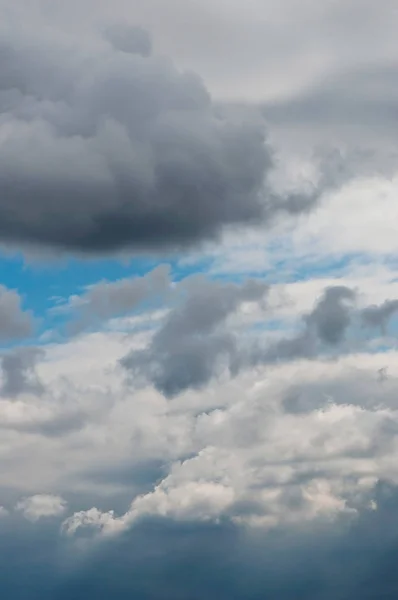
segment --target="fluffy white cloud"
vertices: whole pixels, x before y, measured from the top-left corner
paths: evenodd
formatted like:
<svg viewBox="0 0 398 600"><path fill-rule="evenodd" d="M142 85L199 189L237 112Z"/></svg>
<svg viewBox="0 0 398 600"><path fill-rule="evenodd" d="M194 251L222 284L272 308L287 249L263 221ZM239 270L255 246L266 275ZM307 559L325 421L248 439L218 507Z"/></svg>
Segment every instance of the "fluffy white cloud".
<svg viewBox="0 0 398 600"><path fill-rule="evenodd" d="M233 379L222 373L199 391L187 388L167 399L149 383L140 388L128 379L119 361L130 351L150 348L152 338L171 321L169 312L152 321L151 329L141 332L142 320L134 321L128 335L117 329L81 335L62 344L47 344L38 355L35 368L42 387L39 393L30 389L0 400L2 436L0 459L14 465L0 473L0 489L13 489L17 495L32 496L16 505L29 518L67 512L61 497L73 497L73 512L65 521L64 531L74 532L84 525L108 532L119 531L148 516L160 516L180 520L211 520L228 519L240 523L270 526L329 518L342 514L354 515L358 508L371 502L374 485L380 479L398 483L396 468L398 417L395 395L397 390L398 356L394 350L373 353L372 344L389 343L387 338L364 338L361 353L345 353L339 358L297 359L288 364L260 365L239 371ZM211 306L212 326L227 314L229 331L235 331L242 342L254 336L268 344L284 337L293 324L315 304L325 280L287 285L283 293L290 303L263 305L263 287L258 287L260 305L223 303L223 285L217 286L213 304L222 299L222 312ZM370 279L357 309L394 295L395 285L386 279L379 290ZM269 310L281 320L276 331L266 318ZM202 302L192 318L198 318L206 304ZM50 496L35 495L38 489L45 489ZM362 329L355 329L355 335L363 336ZM244 332L249 324L253 333Z"/></svg>
<svg viewBox="0 0 398 600"><path fill-rule="evenodd" d="M374 486L379 479L397 482L395 433L398 429L398 415L395 395L397 390L395 376L398 372L398 355L392 353L382 356L354 355L333 363L297 364L243 375L234 382L213 386L212 396L221 406L202 406L209 401L208 392L199 396L188 392L183 399L170 400L162 419L165 428L174 428L180 442L185 440L174 460L169 452L170 465L166 476L149 491L136 497L127 512L80 511L65 521L63 528L71 534L87 524L106 533L115 533L148 516L161 516L181 520L213 520L228 518L240 523L266 527L335 517L341 514L355 515L359 507L371 506ZM148 429L141 434L140 443L145 446L156 433ZM387 380L380 382L377 371L385 365L389 364ZM159 457L162 444L159 438L157 450ZM177 422L174 415L180 413Z"/></svg>
<svg viewBox="0 0 398 600"><path fill-rule="evenodd" d="M21 512L25 518L33 522L34 522L42 518L57 517L63 514L67 508L67 504L64 499L59 496L44 494L38 494L21 500L15 505L15 510Z"/></svg>

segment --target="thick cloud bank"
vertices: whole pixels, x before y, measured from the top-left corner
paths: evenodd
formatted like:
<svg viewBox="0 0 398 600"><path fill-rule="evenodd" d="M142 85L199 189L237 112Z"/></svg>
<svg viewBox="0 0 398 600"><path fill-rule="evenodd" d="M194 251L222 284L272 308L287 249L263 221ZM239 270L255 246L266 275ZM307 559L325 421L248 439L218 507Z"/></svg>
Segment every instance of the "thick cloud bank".
<svg viewBox="0 0 398 600"><path fill-rule="evenodd" d="M397 489L382 483L377 488L379 511L364 510L354 523L335 523L331 526L314 527L311 533L308 529L280 530L269 536L249 534L238 527L226 524L177 524L167 520L149 520L117 540L87 554L72 549L59 540L57 529L50 525L21 524L3 525L1 530L0 553L4 570L0 583L0 592L3 598L16 597L22 600L62 600L95 598L101 600L114 597L120 600L135 598L142 600L203 600L262 600L266 598L277 598L281 600L373 600L380 598L391 600L396 597L398 582L395 566L398 548L396 523L397 513Z"/></svg>

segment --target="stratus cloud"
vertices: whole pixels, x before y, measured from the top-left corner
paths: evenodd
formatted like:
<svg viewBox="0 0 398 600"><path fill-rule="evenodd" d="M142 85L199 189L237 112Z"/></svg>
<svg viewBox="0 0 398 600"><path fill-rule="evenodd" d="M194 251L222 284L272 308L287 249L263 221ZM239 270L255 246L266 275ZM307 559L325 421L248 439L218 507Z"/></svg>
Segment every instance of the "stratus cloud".
<svg viewBox="0 0 398 600"><path fill-rule="evenodd" d="M139 28L114 27L105 31L102 38L79 43L63 34L58 41L50 27L24 28L4 25L0 30L3 63L1 71L0 176L2 191L0 205L0 241L33 244L78 252L102 252L125 248L140 249L174 249L217 237L225 226L271 220L279 212L302 212L313 206L323 189L330 185L329 176L321 177L320 190L283 196L274 193L267 180L273 166L272 150L266 142L264 122L259 112L249 107L223 108L214 103L199 77L191 73L178 71L168 59L151 53L148 35Z"/></svg>
<svg viewBox="0 0 398 600"><path fill-rule="evenodd" d="M34 323L31 313L23 310L21 304L21 298L17 291L8 289L4 286L0 284L0 342L15 339L25 338L33 333Z"/></svg>

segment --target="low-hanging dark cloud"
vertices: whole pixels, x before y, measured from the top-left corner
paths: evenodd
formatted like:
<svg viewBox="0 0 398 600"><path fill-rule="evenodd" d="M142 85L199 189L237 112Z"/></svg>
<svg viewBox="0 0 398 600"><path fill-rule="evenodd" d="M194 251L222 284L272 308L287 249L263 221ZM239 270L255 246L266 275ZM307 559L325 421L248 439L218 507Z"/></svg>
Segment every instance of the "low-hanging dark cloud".
<svg viewBox="0 0 398 600"><path fill-rule="evenodd" d="M152 53L149 35L139 27L105 27L101 37L78 40L58 35L49 28L19 28L14 26L0 28L0 101L2 141L0 145L0 243L31 244L58 250L86 253L98 253L119 250L173 250L216 238L226 226L267 222L280 212L299 213L312 207L328 182L326 176L312 192L281 197L271 191L266 179L273 167L273 152L266 140L265 124L260 112L250 107L223 107L215 103L200 78L196 74L178 71L169 59Z"/></svg>

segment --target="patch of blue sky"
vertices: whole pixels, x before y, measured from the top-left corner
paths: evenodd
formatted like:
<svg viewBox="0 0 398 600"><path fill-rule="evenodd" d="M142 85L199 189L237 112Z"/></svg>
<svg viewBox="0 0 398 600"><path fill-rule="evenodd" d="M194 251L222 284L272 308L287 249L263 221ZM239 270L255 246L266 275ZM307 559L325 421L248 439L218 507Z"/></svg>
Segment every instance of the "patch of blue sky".
<svg viewBox="0 0 398 600"><path fill-rule="evenodd" d="M123 261L118 257L110 259L81 259L75 258L27 263L22 255L4 256L0 257L0 283L11 289L17 289L23 299L24 308L32 311L38 322L37 337L46 338L45 332L56 331L60 333L69 318L67 312L51 310L56 306L66 302L70 297L83 294L87 287L104 280L112 282L125 278L142 276L160 264L170 264L173 281L179 281L193 274L207 274L216 280L240 283L249 276L258 277L271 283L286 283L311 280L315 278L342 277L351 265L366 264L368 257L358 254L352 254L343 256L309 260L302 260L293 256L279 260L261 274L244 272L212 273L212 258L206 255L194 261L184 260L185 256L181 254L162 260L148 256L143 256ZM158 302L139 307L133 314L150 309L160 308ZM275 331L283 324L275 324ZM268 322L265 326L269 329L272 325Z"/></svg>
<svg viewBox="0 0 398 600"><path fill-rule="evenodd" d="M2 255L0 259L0 283L10 289L16 289L22 297L24 310L31 310L37 320L37 337L45 340L49 336L45 334L52 330L62 330L69 317L68 311L60 310L54 310L55 307L65 305L71 297L82 295L88 287L102 281L116 282L121 279L126 278L143 276L160 264L170 264L173 280L179 281L194 273L206 273L208 266L207 262L182 265L179 257L174 256L170 260L166 258L161 260L147 256L142 256L124 261L119 258L103 259L83 259L73 258L58 260L27 262L22 255ZM141 311L159 307L155 298L151 305L141 306Z"/></svg>
<svg viewBox="0 0 398 600"><path fill-rule="evenodd" d="M94 284L102 280L115 281L122 278L143 275L159 263L152 260L139 259L123 263L119 260L108 259L88 260L69 259L60 261L27 263L22 256L0 257L0 283L11 289L17 289L23 300L23 307L32 311L37 319L41 322L38 333L55 326L64 320L65 316L60 313L54 312L50 309L72 296L82 294L87 286Z"/></svg>

